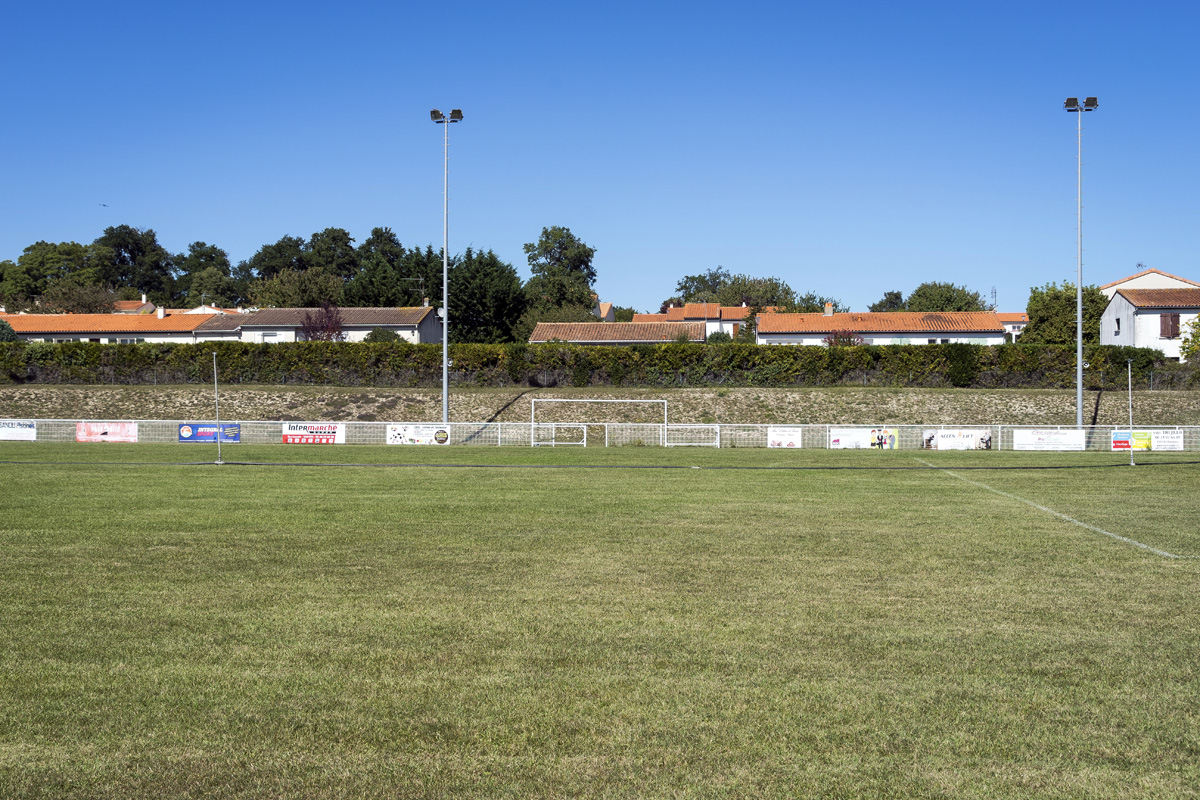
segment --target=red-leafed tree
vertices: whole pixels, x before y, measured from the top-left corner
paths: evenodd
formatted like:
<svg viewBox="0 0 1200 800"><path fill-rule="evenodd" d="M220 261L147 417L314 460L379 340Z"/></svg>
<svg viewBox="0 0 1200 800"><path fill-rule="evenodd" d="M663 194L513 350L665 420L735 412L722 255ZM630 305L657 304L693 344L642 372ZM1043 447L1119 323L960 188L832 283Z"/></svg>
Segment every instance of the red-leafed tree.
<svg viewBox="0 0 1200 800"><path fill-rule="evenodd" d="M345 341L345 335L342 330L343 320L338 307L327 302L323 302L319 308L306 312L300 331L302 339L308 341Z"/></svg>
<svg viewBox="0 0 1200 800"><path fill-rule="evenodd" d="M858 346L866 344L864 338L860 335L850 330L839 330L832 331L822 340L825 345L830 347L847 346Z"/></svg>

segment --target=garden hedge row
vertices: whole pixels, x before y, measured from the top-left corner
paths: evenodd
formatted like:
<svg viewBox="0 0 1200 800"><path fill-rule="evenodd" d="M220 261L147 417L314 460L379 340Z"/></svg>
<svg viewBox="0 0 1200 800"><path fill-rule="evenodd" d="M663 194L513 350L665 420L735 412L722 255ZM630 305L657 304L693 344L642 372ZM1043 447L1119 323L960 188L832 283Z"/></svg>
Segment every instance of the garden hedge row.
<svg viewBox="0 0 1200 800"><path fill-rule="evenodd" d="M601 347L560 344L526 345L461 344L450 346L451 382L487 386L829 386L849 384L885 386L1004 388L1062 388L1075 386L1075 347L1012 344L990 347L961 344L840 347L670 343L621 347ZM210 383L215 351L220 383L275 384L306 383L354 386L435 386L441 383L441 348L439 344L309 342L276 344L224 343L108 345L92 343L0 343L0 383ZM1165 361L1157 350L1106 346L1085 347L1085 383L1092 388L1125 385L1127 360L1132 358L1136 386L1153 380L1159 388L1190 388L1200 379L1190 366Z"/></svg>

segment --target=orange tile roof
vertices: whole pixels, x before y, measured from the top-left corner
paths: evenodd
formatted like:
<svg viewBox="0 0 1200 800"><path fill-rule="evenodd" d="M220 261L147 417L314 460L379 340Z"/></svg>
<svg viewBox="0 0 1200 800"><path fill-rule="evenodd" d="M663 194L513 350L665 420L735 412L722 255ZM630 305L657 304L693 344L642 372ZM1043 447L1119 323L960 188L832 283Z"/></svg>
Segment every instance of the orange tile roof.
<svg viewBox="0 0 1200 800"><path fill-rule="evenodd" d="M154 304L147 301L137 300L122 300L113 302L113 308L115 313L131 313L140 312L144 309L148 311L153 311L155 307Z"/></svg>
<svg viewBox="0 0 1200 800"><path fill-rule="evenodd" d="M1200 288L1168 288L1164 289L1119 289L1116 293L1126 298L1134 306L1140 308L1200 308Z"/></svg>
<svg viewBox="0 0 1200 800"><path fill-rule="evenodd" d="M639 314L635 313L631 321L636 323L653 322L668 322L668 314L664 313L658 314Z"/></svg>
<svg viewBox="0 0 1200 800"><path fill-rule="evenodd" d="M672 342L682 334L686 334L690 342L705 341L704 323L700 322L650 322L609 323L599 322L556 323L542 322L537 324L529 339L531 344L556 340L580 343L610 343L615 344Z"/></svg>
<svg viewBox="0 0 1200 800"><path fill-rule="evenodd" d="M1149 274L1155 274L1181 281L1194 286L1200 287L1200 283L1193 281L1153 268L1149 268L1135 274L1109 283L1099 287L1101 290L1109 288Z"/></svg>
<svg viewBox="0 0 1200 800"><path fill-rule="evenodd" d="M758 319L757 330L761 333L826 333L834 331L848 330L859 333L874 332L882 333L967 332L992 332L1003 335L1005 329L994 312L948 312L932 313L910 312L851 312L826 315L822 313L776 314L763 314Z"/></svg>
<svg viewBox="0 0 1200 800"><path fill-rule="evenodd" d="M164 332L191 332L214 314L167 315L161 319L154 314L5 314L0 317L11 325L15 332L28 334L79 333L141 333Z"/></svg>
<svg viewBox="0 0 1200 800"><path fill-rule="evenodd" d="M1024 312L995 312L998 319L1003 323L1028 323L1028 315Z"/></svg>

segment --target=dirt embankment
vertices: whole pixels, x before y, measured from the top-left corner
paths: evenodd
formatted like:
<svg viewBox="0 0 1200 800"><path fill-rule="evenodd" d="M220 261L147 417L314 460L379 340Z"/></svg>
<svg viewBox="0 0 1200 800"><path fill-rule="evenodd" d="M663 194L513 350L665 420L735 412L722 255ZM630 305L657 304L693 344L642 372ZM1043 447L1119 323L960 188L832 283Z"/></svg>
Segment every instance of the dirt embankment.
<svg viewBox="0 0 1200 800"><path fill-rule="evenodd" d="M1068 390L971 390L857 389L841 387L824 389L743 388L719 389L534 389L454 388L449 395L451 421L529 421L532 398L667 400L670 423L909 424L1075 424L1075 392ZM221 417L232 420L345 420L415 422L441 420L441 389L352 388L309 386L220 387ZM124 386L0 385L0 418L206 420L214 417L211 385ZM1200 391L1139 391L1133 397L1135 425L1200 425ZM660 421L661 406L628 404L539 404L538 421ZM1085 393L1085 423L1120 425L1128 422L1128 394L1118 390Z"/></svg>

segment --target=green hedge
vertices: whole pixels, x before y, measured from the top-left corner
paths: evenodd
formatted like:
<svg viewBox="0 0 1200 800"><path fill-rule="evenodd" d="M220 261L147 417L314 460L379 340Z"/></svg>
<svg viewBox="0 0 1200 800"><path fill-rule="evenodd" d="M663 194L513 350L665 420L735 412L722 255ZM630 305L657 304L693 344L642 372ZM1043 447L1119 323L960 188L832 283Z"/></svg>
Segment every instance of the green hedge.
<svg viewBox="0 0 1200 800"><path fill-rule="evenodd" d="M845 385L1001 388L1063 388L1075 386L1074 347L1013 344L989 347L960 344L839 347L670 343L621 347L591 347L566 344L524 345L461 344L450 346L454 384L545 386L824 386ZM228 343L105 345L92 343L0 343L0 381L11 383L204 383L212 380L212 353L217 353L221 383L413 386L441 385L441 348L440 344L315 342L272 344ZM1091 388L1126 385L1126 359L1133 359L1136 386L1148 383L1153 372L1156 386L1186 388L1197 385L1197 374L1188 366L1164 361L1157 350L1104 346L1085 347L1085 383Z"/></svg>

